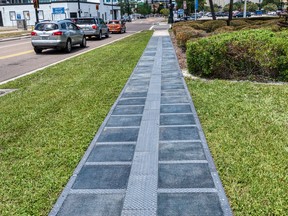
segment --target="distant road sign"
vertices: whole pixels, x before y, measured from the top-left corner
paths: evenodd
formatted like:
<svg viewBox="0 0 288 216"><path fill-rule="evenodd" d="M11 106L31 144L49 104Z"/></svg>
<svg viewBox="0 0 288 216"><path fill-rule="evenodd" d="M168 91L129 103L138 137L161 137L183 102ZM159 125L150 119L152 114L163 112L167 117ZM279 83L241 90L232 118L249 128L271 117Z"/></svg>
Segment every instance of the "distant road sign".
<svg viewBox="0 0 288 216"><path fill-rule="evenodd" d="M55 7L57 8L52 8L53 14L65 14L65 10L64 7Z"/></svg>
<svg viewBox="0 0 288 216"><path fill-rule="evenodd" d="M184 9L178 9L177 13L179 14L177 15L184 15Z"/></svg>

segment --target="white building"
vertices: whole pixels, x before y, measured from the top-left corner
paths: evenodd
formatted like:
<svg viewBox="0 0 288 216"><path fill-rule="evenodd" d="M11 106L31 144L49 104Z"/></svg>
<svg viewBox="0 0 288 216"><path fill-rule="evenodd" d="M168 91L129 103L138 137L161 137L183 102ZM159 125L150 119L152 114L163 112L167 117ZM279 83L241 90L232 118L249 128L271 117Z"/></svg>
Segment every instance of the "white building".
<svg viewBox="0 0 288 216"><path fill-rule="evenodd" d="M86 17L90 17L97 16L106 20L117 19L121 19L120 8L118 5L118 0L62 0L40 0L38 11L38 15L39 21L44 20L58 20L68 18ZM28 26L35 24L36 20L36 14L33 3L33 0L0 0L0 26L6 26L8 27L17 26L17 20L25 20ZM96 5L98 5L98 10L96 10ZM80 10L80 16L78 15ZM112 16L113 12L115 14Z"/></svg>

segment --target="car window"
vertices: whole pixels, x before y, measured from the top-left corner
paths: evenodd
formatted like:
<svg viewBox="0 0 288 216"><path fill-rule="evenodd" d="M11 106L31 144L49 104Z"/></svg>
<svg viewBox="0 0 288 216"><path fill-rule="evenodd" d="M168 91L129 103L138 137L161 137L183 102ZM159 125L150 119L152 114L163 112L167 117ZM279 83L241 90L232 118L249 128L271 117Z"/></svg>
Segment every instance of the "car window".
<svg viewBox="0 0 288 216"><path fill-rule="evenodd" d="M77 30L78 28L75 24L71 23L67 23L69 31L70 30Z"/></svg>
<svg viewBox="0 0 288 216"><path fill-rule="evenodd" d="M66 23L61 23L61 28L63 29L67 29Z"/></svg>
<svg viewBox="0 0 288 216"><path fill-rule="evenodd" d="M119 21L109 21L109 24L119 24Z"/></svg>
<svg viewBox="0 0 288 216"><path fill-rule="evenodd" d="M98 22L94 19L77 19L76 18L75 23L79 25L84 24L94 24Z"/></svg>
<svg viewBox="0 0 288 216"><path fill-rule="evenodd" d="M59 29L58 25L54 23L40 23L36 25L35 30L42 31L52 31L58 29Z"/></svg>
<svg viewBox="0 0 288 216"><path fill-rule="evenodd" d="M105 24L104 20L100 18L99 17L100 24Z"/></svg>

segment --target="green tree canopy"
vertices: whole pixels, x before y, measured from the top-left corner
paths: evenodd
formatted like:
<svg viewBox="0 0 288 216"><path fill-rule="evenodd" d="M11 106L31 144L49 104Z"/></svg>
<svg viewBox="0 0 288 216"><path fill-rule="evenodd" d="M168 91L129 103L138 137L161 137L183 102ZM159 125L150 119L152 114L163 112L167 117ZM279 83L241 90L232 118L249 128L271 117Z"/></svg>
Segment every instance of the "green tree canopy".
<svg viewBox="0 0 288 216"><path fill-rule="evenodd" d="M138 4L137 7L137 13L139 13L145 15L150 14L151 12L151 8L149 4L148 3L144 3L142 4Z"/></svg>
<svg viewBox="0 0 288 216"><path fill-rule="evenodd" d="M261 4L264 10L264 6L265 6L271 3L271 4L275 4L277 6L276 11L278 7L279 8L281 5L282 0L263 0Z"/></svg>
<svg viewBox="0 0 288 216"><path fill-rule="evenodd" d="M166 17L168 16L170 12L169 9L165 8L164 8L159 12L162 14Z"/></svg>
<svg viewBox="0 0 288 216"><path fill-rule="evenodd" d="M195 9L195 0L186 0L187 10L186 12L187 14L194 13ZM206 0L198 0L198 10L201 11L205 9L205 6ZM183 6L183 0L176 0L177 5L177 9L184 9Z"/></svg>
<svg viewBox="0 0 288 216"><path fill-rule="evenodd" d="M267 11L276 11L278 7L277 6L276 4L270 3L264 6L263 7L264 10Z"/></svg>
<svg viewBox="0 0 288 216"><path fill-rule="evenodd" d="M253 12L259 9L259 6L255 3L251 2L247 2L246 9L248 11ZM244 3L239 2L235 2L233 5L233 11L237 10L240 11L244 11ZM224 12L228 12L229 10L229 4L226 4L223 9Z"/></svg>

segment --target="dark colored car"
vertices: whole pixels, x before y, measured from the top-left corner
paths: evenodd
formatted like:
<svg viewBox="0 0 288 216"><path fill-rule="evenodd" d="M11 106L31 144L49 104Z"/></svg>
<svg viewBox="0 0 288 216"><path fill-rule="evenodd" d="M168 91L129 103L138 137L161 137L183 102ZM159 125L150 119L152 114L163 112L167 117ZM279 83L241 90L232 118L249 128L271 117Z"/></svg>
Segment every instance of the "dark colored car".
<svg viewBox="0 0 288 216"><path fill-rule="evenodd" d="M235 17L239 18L240 17L244 17L244 13L242 12L240 12L236 14ZM250 12L246 12L246 17L251 17L251 13Z"/></svg>
<svg viewBox="0 0 288 216"><path fill-rule="evenodd" d="M228 14L224 12L216 12L215 15L217 17L221 17L228 16Z"/></svg>
<svg viewBox="0 0 288 216"><path fill-rule="evenodd" d="M31 42L34 49L37 54L42 52L43 49L53 48L61 50L65 50L67 53L71 52L72 46L78 44L82 47L86 47L86 38L83 30L70 21L66 20L62 20L58 21L51 21L41 22L36 25L35 28L31 33Z"/></svg>
<svg viewBox="0 0 288 216"><path fill-rule="evenodd" d="M101 40L103 35L105 35L105 37L109 37L109 31L108 27L105 23L103 19L96 17L90 17L86 18L79 18L75 19L75 24L80 27L84 32L87 37L92 38L90 37L95 37Z"/></svg>

